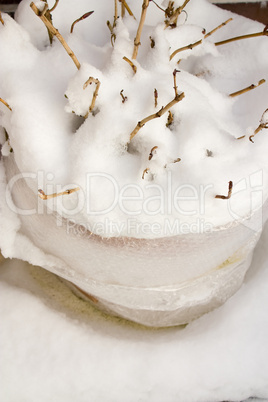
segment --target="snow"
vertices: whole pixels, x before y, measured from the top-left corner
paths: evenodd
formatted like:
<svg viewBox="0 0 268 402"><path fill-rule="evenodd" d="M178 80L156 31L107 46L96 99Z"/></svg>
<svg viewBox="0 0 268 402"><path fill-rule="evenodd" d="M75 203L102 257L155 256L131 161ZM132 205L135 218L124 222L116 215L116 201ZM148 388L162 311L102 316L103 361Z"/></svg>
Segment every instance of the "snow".
<svg viewBox="0 0 268 402"><path fill-rule="evenodd" d="M264 30L262 25L219 9L204 0L193 0L186 5L188 19L181 15L176 29L164 29L163 12L150 1L136 64L136 75L123 57L131 58L138 21L129 16L118 20L115 30L116 40L112 48L109 30L105 25L106 20L113 20L113 3L92 2L90 6L94 12L89 18L75 25L73 34L68 33L74 17L72 1L60 2L53 13L53 22L63 35L81 63L81 67L78 71L57 39L50 47L46 27L29 6L30 0L23 0L18 8L15 22L4 14L5 25L0 27L2 61L0 71L5 80L1 80L1 95L12 107L12 113L2 105L1 125L6 128L19 170L23 172L44 172L43 192L56 192L56 185L81 187L77 195L80 205L84 204L73 218L90 226L107 219L125 228L130 215L136 215L141 222L151 225L157 221L161 226L168 218L171 223L178 219L189 224L199 218L216 228L234 221L225 203L214 198L216 194L224 194L231 179L234 184L233 204L239 205L242 218L252 213L248 203L250 191L234 191L242 178L247 180L257 171L263 168L263 195L268 196L267 157L268 147L265 134L261 131L253 145L248 139L256 127L267 105L268 97L265 85L236 99L228 98L228 94L267 77L266 36L217 47L213 43L231 36ZM148 214L143 205L150 205L150 185L158 186L161 190L167 188L169 172L172 176L172 186L177 189L189 183L197 191L200 185L209 186L205 200L206 206L204 215L187 213L188 198L181 200L181 211L163 209L162 214ZM155 113L174 98L173 68L180 68L176 78L179 93L184 92L185 98L170 108L174 115L173 124L167 127L167 113L160 118L147 122L129 143L129 136L139 121ZM116 185L116 190L124 192L125 186L132 185L143 196L140 202L129 203L130 208L127 212L115 198L114 186L109 182L109 177ZM207 33L231 16L233 20L197 46L179 53L169 62L169 56L174 50L202 39L204 27ZM96 87L94 83L83 89L89 76L99 80L100 84L93 113L86 118ZM95 181L92 185L92 207L99 206L97 217L88 201L88 173L95 174ZM78 17L88 11L87 1L80 1L75 11ZM54 211L66 217L66 210L58 202L49 204ZM160 158L148 161L149 150L158 145ZM130 3L134 13L139 18L142 1ZM130 235L127 230L115 233L103 232L103 236ZM71 211L75 198L70 196L65 201ZM158 90L158 106L154 106L154 88ZM199 196L192 204L195 212L200 202ZM122 88L127 99L123 104L120 94ZM29 185L36 193L36 184L33 180ZM144 237L156 237L155 233L149 231ZM149 37L155 41L155 47L151 49ZM46 180L47 174L54 175L52 180ZM6 155L9 149L7 143L3 149ZM212 152L212 157L207 157L207 149ZM130 236L141 237L139 231ZM171 163L180 157L180 163ZM156 202L151 202L156 211ZM244 139L237 141L244 134Z"/></svg>
<svg viewBox="0 0 268 402"><path fill-rule="evenodd" d="M104 315L77 297L56 277L46 271L17 260L5 260L0 266L0 309L1 321L0 336L1 358L0 375L1 400L12 402L21 401L86 402L90 400L108 402L144 402L204 402L243 401L250 397L263 398L259 402L268 400L268 316L267 312L268 298L268 257L267 252L268 230L267 224L256 250L253 262L242 288L223 306L186 326L158 330L148 329L126 321Z"/></svg>
<svg viewBox="0 0 268 402"><path fill-rule="evenodd" d="M55 39L50 47L46 29L30 7L28 0L23 0L18 9L15 21L3 13L4 24L0 23L0 94L6 102L0 104L0 117L2 156L0 167L1 181L0 208L1 230L0 245L4 257L21 258L70 280L86 292L98 298L103 306L139 322L154 326L184 323L221 304L240 287L251 260L252 252L267 218L268 192L268 142L265 134L268 98L267 83L246 94L233 99L230 94L262 79L267 81L267 38L263 36L221 45L219 41L234 36L263 31L263 25L232 14L202 0L193 0L186 5L187 20L183 12L175 29L165 27L163 11L150 2L137 59L131 62L138 21L129 16L118 19L112 37L105 24L108 19L113 24L114 2L91 1L93 14L70 30L74 17L73 0L60 1L53 14L53 21L80 62L70 58L59 41ZM82 0L75 10L76 18L88 11L88 1ZM131 3L135 16L140 16L142 0ZM249 140L261 121L262 129L254 142ZM206 37L206 33L228 20L214 35ZM40 190L49 196L47 200L39 199ZM188 44L189 48L173 53ZM122 90L127 100L122 102ZM79 192L67 191L79 187ZM198 40L199 46L192 46ZM152 149L156 150L150 159Z"/></svg>

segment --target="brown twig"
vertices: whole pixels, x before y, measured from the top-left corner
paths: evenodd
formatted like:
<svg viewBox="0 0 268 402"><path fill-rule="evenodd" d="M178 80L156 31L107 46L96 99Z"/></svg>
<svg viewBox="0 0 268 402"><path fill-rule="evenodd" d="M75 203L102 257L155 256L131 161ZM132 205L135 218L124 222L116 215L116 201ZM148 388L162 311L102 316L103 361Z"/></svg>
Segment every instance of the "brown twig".
<svg viewBox="0 0 268 402"><path fill-rule="evenodd" d="M228 191L228 195L227 196L221 195L216 195L215 198L220 199L230 199L231 195L232 195L233 183L232 181L229 181Z"/></svg>
<svg viewBox="0 0 268 402"><path fill-rule="evenodd" d="M154 89L154 106L157 107L158 101L158 93L157 89Z"/></svg>
<svg viewBox="0 0 268 402"><path fill-rule="evenodd" d="M0 21L2 24L3 25L4 25L4 21L2 17L1 10L0 12Z"/></svg>
<svg viewBox="0 0 268 402"><path fill-rule="evenodd" d="M185 7L189 2L191 0L185 0L182 6L178 7L174 12L173 4L174 6L174 2L169 2L169 5L167 9L165 11L167 16L168 13L169 15L169 19L165 21L166 25L166 29L169 25L170 26L173 28L177 26L177 21L179 16Z"/></svg>
<svg viewBox="0 0 268 402"><path fill-rule="evenodd" d="M155 40L150 36L149 38L151 42L151 48L154 48L155 46Z"/></svg>
<svg viewBox="0 0 268 402"><path fill-rule="evenodd" d="M137 71L137 66L135 66L133 62L131 60L124 56L123 59L124 60L130 65L134 73L138 72Z"/></svg>
<svg viewBox="0 0 268 402"><path fill-rule="evenodd" d="M245 39L257 37L262 36L268 36L268 31L264 31L260 32L251 34L244 35L231 38L218 42L215 43L215 46L219 46L230 43L231 42Z"/></svg>
<svg viewBox="0 0 268 402"><path fill-rule="evenodd" d="M126 0L118 0L121 2L122 6L122 10L123 10L123 7L127 10L130 16L132 16L136 21L136 19L133 13L127 3ZM123 18L122 12L121 13L121 14Z"/></svg>
<svg viewBox="0 0 268 402"><path fill-rule="evenodd" d="M263 129L268 129L268 121L264 121L264 115L267 111L268 113L268 109L266 109L262 116L262 118L261 118L259 126L255 129L254 134L249 137L249 139L253 144L254 142L252 139L252 138Z"/></svg>
<svg viewBox="0 0 268 402"><path fill-rule="evenodd" d="M84 14L79 18L75 20L72 24L70 29L70 33L73 33L73 31L75 24L85 19L90 16L90 15L94 13L94 11L89 11L91 12L88 12Z"/></svg>
<svg viewBox="0 0 268 402"><path fill-rule="evenodd" d="M80 69L80 64L74 53L70 48L62 36L54 26L49 21L36 6L32 1L30 5L30 6L34 12L42 21L50 32L57 37L57 38L73 61L77 68L78 69Z"/></svg>
<svg viewBox="0 0 268 402"><path fill-rule="evenodd" d="M11 112L12 110L12 109L6 101L1 98L0 97L0 102L4 104Z"/></svg>
<svg viewBox="0 0 268 402"><path fill-rule="evenodd" d="M149 154L148 160L151 160L156 152L156 151L158 148L158 146L154 146L151 150Z"/></svg>
<svg viewBox="0 0 268 402"><path fill-rule="evenodd" d="M168 117L166 125L166 127L168 127L172 124L174 119L174 115L172 114L170 110L168 112Z"/></svg>
<svg viewBox="0 0 268 402"><path fill-rule="evenodd" d="M55 10L55 9L57 6L59 2L59 0L55 0L55 2L52 8L50 9L49 10L50 13Z"/></svg>
<svg viewBox="0 0 268 402"><path fill-rule="evenodd" d="M206 38L210 36L216 32L218 30L223 27L227 24L233 20L233 18L230 18L224 22L212 30L206 34L205 33L204 38Z"/></svg>
<svg viewBox="0 0 268 402"><path fill-rule="evenodd" d="M144 170L142 175L142 179L144 179L145 175L146 173L147 175L150 170L151 169L147 168L145 169Z"/></svg>
<svg viewBox="0 0 268 402"><path fill-rule="evenodd" d="M118 7L117 0L114 0L115 13L114 18L114 24L118 18Z"/></svg>
<svg viewBox="0 0 268 402"><path fill-rule="evenodd" d="M138 122L138 123L135 128L131 133L130 135L130 139L131 141L134 137L143 126L149 121L155 118L159 118L160 117L165 113L173 106L184 98L184 93L180 93L182 94L175 96L175 98L164 107L163 107L156 113L149 116Z"/></svg>
<svg viewBox="0 0 268 402"><path fill-rule="evenodd" d="M124 102L128 99L126 95L125 97L123 93L124 90L122 89L120 92L120 94L122 98L122 103L126 103Z"/></svg>
<svg viewBox="0 0 268 402"><path fill-rule="evenodd" d="M178 53L185 50L191 50L195 47L200 45L203 43L203 39L201 39L201 40L178 49L173 52L170 57L170 60ZM233 19L231 18L230 18L215 28L211 31L204 35L204 37L205 39L214 33L219 29L223 27Z"/></svg>
<svg viewBox="0 0 268 402"><path fill-rule="evenodd" d="M155 6L161 10L161 11L165 12L165 10L159 6L156 2L157 1L151 0L148 1L152 1L155 5Z"/></svg>
<svg viewBox="0 0 268 402"><path fill-rule="evenodd" d="M88 77L90 78L84 83L83 88L84 89L86 89L88 85L90 85L93 83L97 84L96 85L95 91L94 91L91 104L87 113L84 117L87 118L89 114L90 113L92 112L95 106L96 98L97 98L100 85L100 81L99 80L92 77Z"/></svg>
<svg viewBox="0 0 268 402"><path fill-rule="evenodd" d="M142 31L146 16L147 9L149 5L149 0L143 0L142 11L140 20L136 35L135 39L134 40L134 47L132 57L132 59L136 60L138 52L138 48L140 44L140 40Z"/></svg>
<svg viewBox="0 0 268 402"><path fill-rule="evenodd" d="M60 196L64 195L68 195L73 193L81 189L79 187L75 187L77 188L69 189L59 193L55 193L47 195L46 195L42 189L39 189L38 191L38 195L42 200L46 200Z"/></svg>
<svg viewBox="0 0 268 402"><path fill-rule="evenodd" d="M265 79L261 79L257 84L252 84L249 86L243 89L230 94L229 96L231 97L235 97L245 93L256 88L261 85L265 83L266 81Z"/></svg>
<svg viewBox="0 0 268 402"><path fill-rule="evenodd" d="M116 39L116 36L114 32L113 31L114 28L113 27L110 22L111 21L107 21L107 25L111 33L111 43L113 47Z"/></svg>
<svg viewBox="0 0 268 402"><path fill-rule="evenodd" d="M174 69L173 73L174 85L175 97L178 96L178 92L177 88L176 77L177 72L180 72L180 70L178 70Z"/></svg>

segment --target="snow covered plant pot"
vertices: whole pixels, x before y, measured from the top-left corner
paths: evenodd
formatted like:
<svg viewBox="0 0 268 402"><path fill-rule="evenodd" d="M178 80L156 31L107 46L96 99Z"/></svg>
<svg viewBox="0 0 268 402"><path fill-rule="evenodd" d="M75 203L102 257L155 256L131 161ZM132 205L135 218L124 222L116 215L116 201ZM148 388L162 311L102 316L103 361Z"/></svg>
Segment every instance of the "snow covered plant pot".
<svg viewBox="0 0 268 402"><path fill-rule="evenodd" d="M267 32L262 25L219 9L204 0L165 1L161 4L154 1L68 0L51 3L23 0L19 6L15 21L2 13L0 23L1 163L1 221L0 246L4 256L23 259L47 269L70 282L79 294L106 311L149 326L167 326L187 323L223 303L241 286L267 215L268 179L268 142L266 137L268 96L265 81L267 77Z"/></svg>

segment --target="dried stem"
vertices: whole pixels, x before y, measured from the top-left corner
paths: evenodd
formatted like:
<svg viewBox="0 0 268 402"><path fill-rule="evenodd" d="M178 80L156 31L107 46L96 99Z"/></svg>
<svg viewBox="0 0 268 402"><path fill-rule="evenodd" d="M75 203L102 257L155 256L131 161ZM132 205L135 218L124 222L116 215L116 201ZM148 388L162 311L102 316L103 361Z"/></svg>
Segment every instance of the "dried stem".
<svg viewBox="0 0 268 402"><path fill-rule="evenodd" d="M122 103L126 103L124 102L128 99L126 95L125 97L123 93L124 90L122 89L120 92L120 94L122 98Z"/></svg>
<svg viewBox="0 0 268 402"><path fill-rule="evenodd" d="M2 102L11 112L12 110L12 109L6 101L1 98L0 97L0 102Z"/></svg>
<svg viewBox="0 0 268 402"><path fill-rule="evenodd" d="M169 19L169 20L166 21L166 29L168 25L169 26L176 27L178 18L181 13L185 7L189 2L191 0L185 0L182 6L178 7L172 14Z"/></svg>
<svg viewBox="0 0 268 402"><path fill-rule="evenodd" d="M2 15L0 10L0 21L2 24L3 26L4 24L4 20L2 19Z"/></svg>
<svg viewBox="0 0 268 402"><path fill-rule="evenodd" d="M215 43L215 46L219 46L230 43L231 42L245 39L257 37L262 36L268 36L268 31L264 31L260 32L251 34L244 35L231 38L218 42Z"/></svg>
<svg viewBox="0 0 268 402"><path fill-rule="evenodd" d="M261 79L257 84L252 84L249 86L243 89L236 92L230 94L229 96L231 97L235 97L245 93L256 88L261 85L265 83L266 81L265 79Z"/></svg>
<svg viewBox="0 0 268 402"><path fill-rule="evenodd" d="M154 89L154 106L157 107L158 101L158 93L157 89Z"/></svg>
<svg viewBox="0 0 268 402"><path fill-rule="evenodd" d="M233 183L232 181L229 181L228 191L228 195L227 196L221 195L216 195L215 198L220 199L230 199L231 195L232 195Z"/></svg>
<svg viewBox="0 0 268 402"><path fill-rule="evenodd" d="M259 126L255 129L254 134L249 137L249 140L253 143L255 142L252 139L255 135L263 129L268 129L268 120L267 122L264 118L264 116L268 111L268 109L266 109L262 115L262 118L261 118Z"/></svg>
<svg viewBox="0 0 268 402"><path fill-rule="evenodd" d="M131 141L134 137L143 126L149 121L155 118L159 118L160 117L165 113L173 106L184 98L184 93L180 93L182 94L175 96L175 98L164 107L163 107L156 113L149 116L138 122L138 123L135 128L131 133L130 135L130 139Z"/></svg>
<svg viewBox="0 0 268 402"><path fill-rule="evenodd" d="M51 34L55 35L73 61L77 68L78 69L80 69L80 64L77 58L64 39L55 27L49 21L36 6L32 1L30 5L30 6L37 16L40 18L47 28L51 33Z"/></svg>
<svg viewBox="0 0 268 402"><path fill-rule="evenodd" d="M177 72L180 72L180 70L178 70L174 69L173 73L174 85L175 97L179 96L178 95L177 85L176 80L176 76Z"/></svg>
<svg viewBox="0 0 268 402"><path fill-rule="evenodd" d="M168 117L166 125L166 127L168 127L172 124L174 119L174 115L172 114L170 110L168 112Z"/></svg>
<svg viewBox="0 0 268 402"><path fill-rule="evenodd" d="M151 150L149 154L148 160L151 160L156 152L156 151L158 148L158 146L154 146Z"/></svg>
<svg viewBox="0 0 268 402"><path fill-rule="evenodd" d="M203 39L201 39L201 40L178 49L173 52L170 57L170 60L178 53L185 50L191 50L195 47L198 46L203 43ZM219 29L223 27L233 19L231 18L230 18L215 28L211 31L204 35L204 38L206 38L213 34L214 33Z"/></svg>
<svg viewBox="0 0 268 402"><path fill-rule="evenodd" d="M142 179L144 179L146 173L147 174L150 170L151 169L147 168L145 169L144 170L142 175Z"/></svg>
<svg viewBox="0 0 268 402"><path fill-rule="evenodd" d="M127 3L126 0L118 0L121 2L122 6L122 10L123 10L123 7L127 10L130 16L132 16L136 21L136 19L133 13ZM121 13L121 14L123 18L122 12Z"/></svg>
<svg viewBox="0 0 268 402"><path fill-rule="evenodd" d="M138 72L137 71L137 66L135 66L133 62L131 60L124 56L123 59L124 60L130 65L134 73Z"/></svg>
<svg viewBox="0 0 268 402"><path fill-rule="evenodd" d="M165 12L165 10L158 5L154 0L149 0L151 1L155 4L157 8L158 8L162 11Z"/></svg>
<svg viewBox="0 0 268 402"><path fill-rule="evenodd" d="M125 6L124 2L125 1L119 0L121 3L121 18L124 18L125 14Z"/></svg>
<svg viewBox="0 0 268 402"><path fill-rule="evenodd" d="M94 11L89 11L91 12L88 12L84 14L79 18L75 20L72 24L70 29L70 33L73 33L73 31L75 24L85 19L91 15L91 13L92 15Z"/></svg>
<svg viewBox="0 0 268 402"><path fill-rule="evenodd" d="M92 112L95 106L96 98L97 98L100 85L100 81L99 80L92 77L89 77L89 78L85 83L83 86L83 89L86 89L88 85L92 85L90 84L95 83L96 85L95 91L94 91L92 100L91 104L87 113L84 117L87 118L89 114L90 113Z"/></svg>
<svg viewBox="0 0 268 402"><path fill-rule="evenodd" d="M230 18L224 22L212 30L206 34L205 33L204 38L206 38L210 36L216 32L218 30L223 27L227 24L233 20L233 18Z"/></svg>
<svg viewBox="0 0 268 402"><path fill-rule="evenodd" d="M42 200L46 200L60 196L64 195L68 195L73 193L81 189L79 187L75 187L77 188L69 189L59 193L55 193L47 195L46 195L42 189L39 189L38 191L38 195Z"/></svg>
<svg viewBox="0 0 268 402"><path fill-rule="evenodd" d="M51 9L49 9L49 11L50 13L55 10L55 9L57 6L59 2L59 0L55 0L55 3Z"/></svg>
<svg viewBox="0 0 268 402"><path fill-rule="evenodd" d="M114 0L115 13L114 18L114 25L115 23L118 18L118 7L117 0Z"/></svg>
<svg viewBox="0 0 268 402"><path fill-rule="evenodd" d="M138 52L138 48L140 44L140 40L142 31L146 16L147 9L149 5L149 0L143 0L142 11L140 20L136 36L134 40L134 47L133 52L132 59L136 59L137 57Z"/></svg>

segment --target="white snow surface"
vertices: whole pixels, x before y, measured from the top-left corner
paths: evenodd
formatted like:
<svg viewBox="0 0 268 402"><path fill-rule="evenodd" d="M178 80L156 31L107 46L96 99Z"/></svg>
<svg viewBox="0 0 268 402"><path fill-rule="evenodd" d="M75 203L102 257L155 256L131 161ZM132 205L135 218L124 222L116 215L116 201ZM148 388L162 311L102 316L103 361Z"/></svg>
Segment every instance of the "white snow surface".
<svg viewBox="0 0 268 402"><path fill-rule="evenodd" d="M73 0L60 1L53 13L53 22L76 55L81 64L79 71L56 38L50 47L46 28L29 6L30 0L23 0L19 5L15 21L3 14L5 24L0 26L0 95L12 108L12 113L1 103L0 125L6 129L20 172L43 173L42 191L51 193L78 186L80 190L66 198L65 209L56 201L48 206L67 218L70 214L79 223L91 225L108 219L124 227L123 231L110 233L104 230L103 236L128 236L126 221L132 217L150 225L156 222L163 225L166 220L193 223L200 218L214 227L225 225L234 220L226 201L215 199L216 194L227 194L229 180L234 182L232 210L238 211L242 219L260 208L268 193L267 157L268 145L265 129L256 136L253 144L249 140L268 105L267 83L248 93L232 99L227 95L268 77L267 37L260 37L215 47L214 42L233 36L262 31L264 26L216 7L204 0L191 0L186 7L188 19L182 14L175 29L164 29L164 13L150 1L136 64L136 75L123 57L132 58L133 44L143 1L128 1L137 21L127 15L125 19L119 18L115 29L116 39L113 48L106 20L113 22L113 1L90 1L82 0L74 4ZM129 143L130 134L140 120L156 112L174 98L173 70L180 69L176 76L179 93L184 92L186 97L171 108L174 118L173 123L167 128L167 113L146 123ZM208 32L232 16L234 20L203 41L202 45L181 52L169 62L169 56L175 50L203 38L203 27ZM256 172L261 172L263 200L251 205L251 190ZM89 108L96 85L92 84L83 89L83 85L91 75L101 82L93 113L83 119ZM72 22L86 12L95 10L93 15L76 25L73 34L68 33ZM172 206L171 211L164 200L171 179L172 186ZM27 181L29 186L36 194L40 184L35 179ZM154 88L158 90L158 106L154 105ZM151 148L158 147L152 159L148 160ZM158 237L149 231L143 237ZM122 103L121 89L128 100ZM150 36L155 40L155 47L151 48ZM8 154L9 148L6 143L3 154ZM241 182L246 183L241 191ZM172 163L180 157L180 162Z"/></svg>
<svg viewBox="0 0 268 402"><path fill-rule="evenodd" d="M268 257L267 252L268 230L267 224L256 250L253 262L242 288L221 307L186 326L159 330L149 329L104 315L77 297L51 273L17 260L5 260L0 266L0 313L1 317L0 338L1 358L0 373L1 401L78 402L98 401L109 402L202 402L245 401L268 401Z"/></svg>

